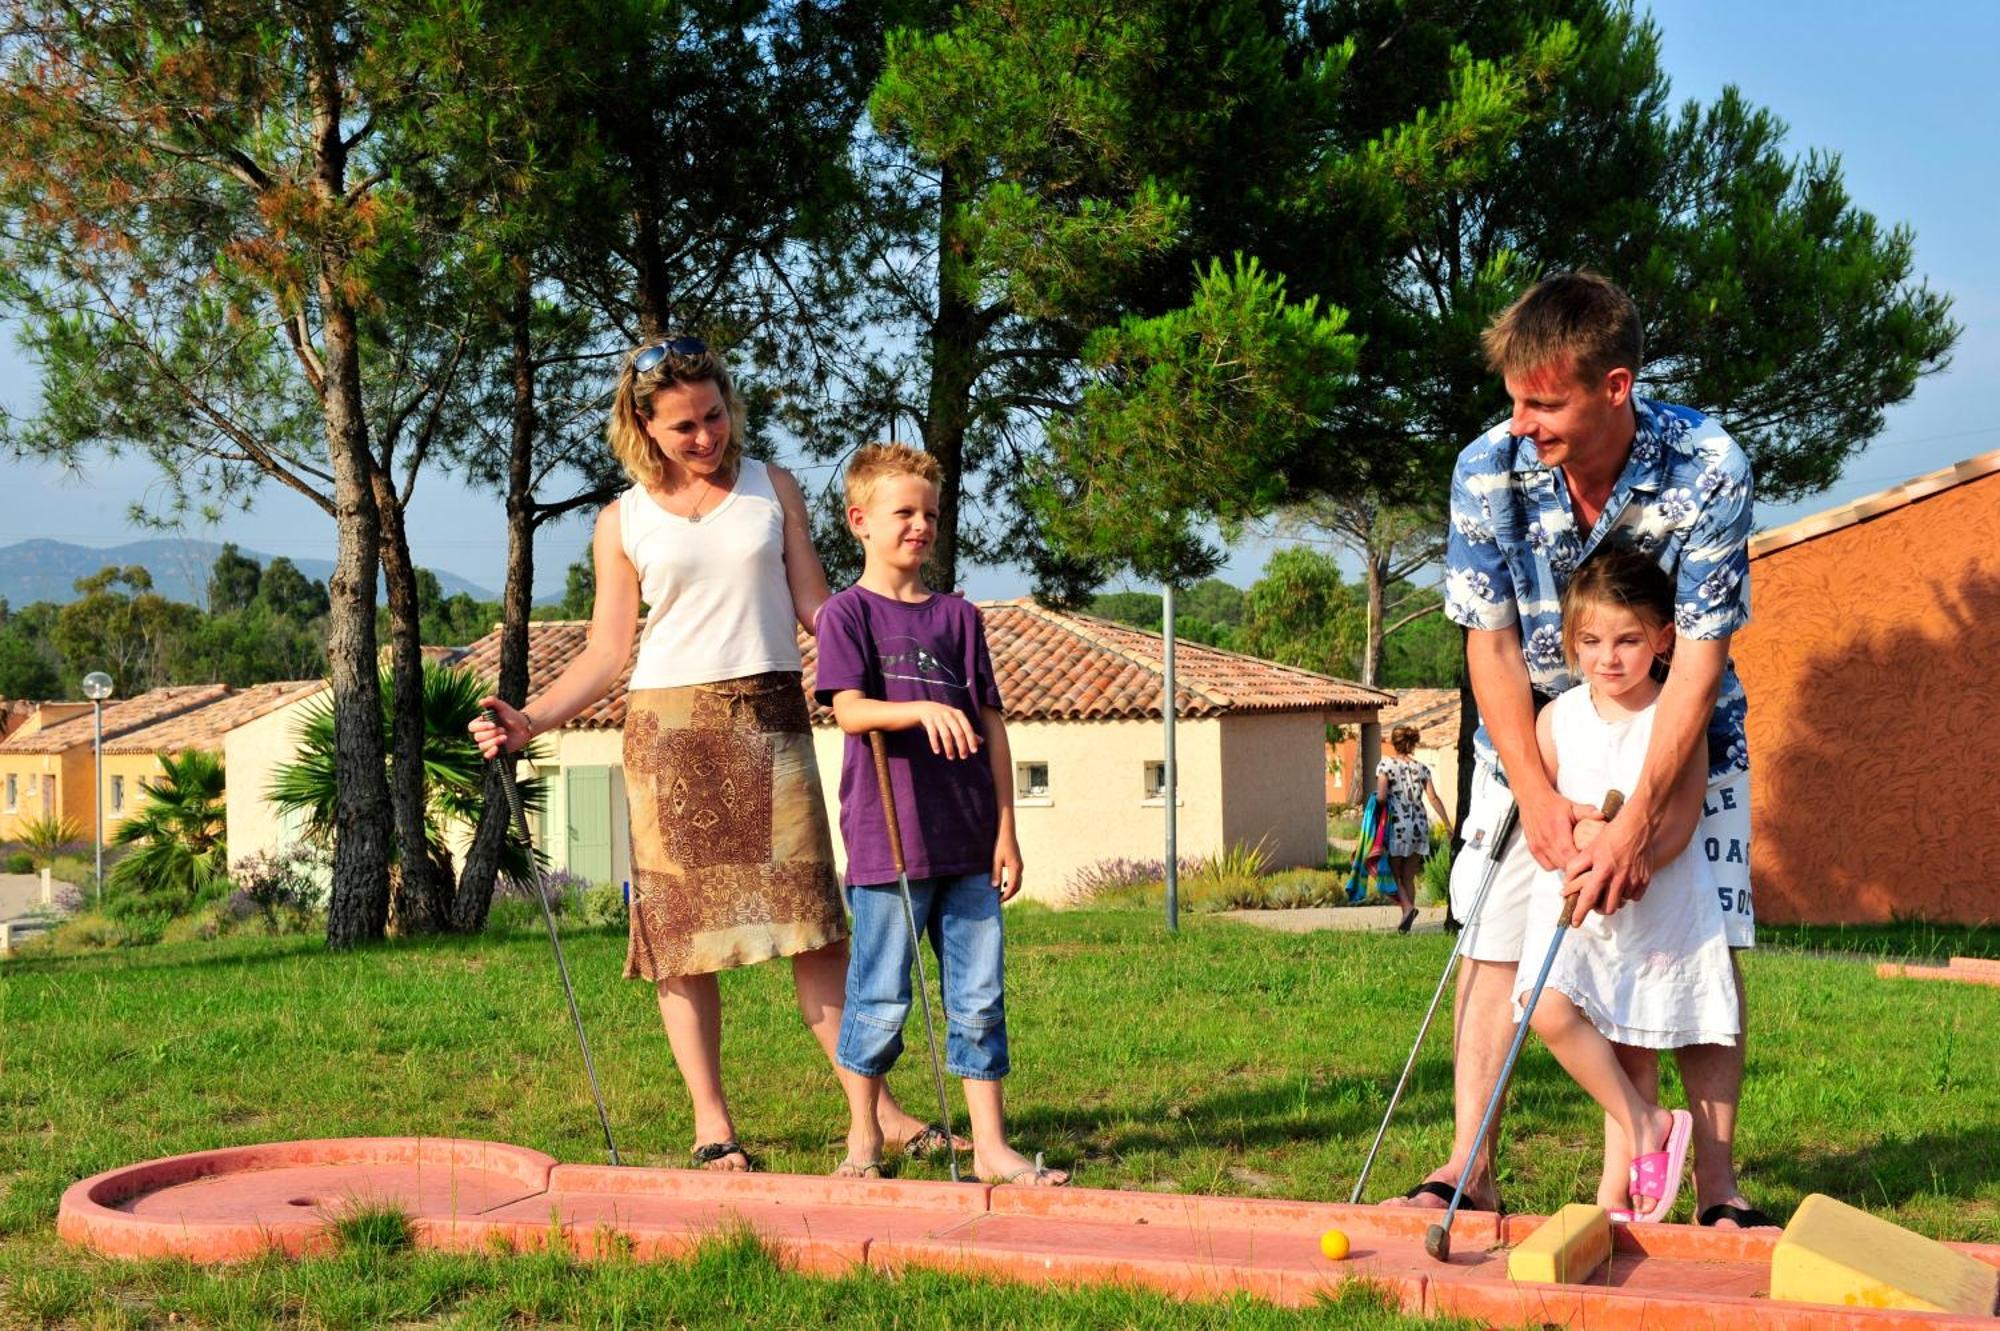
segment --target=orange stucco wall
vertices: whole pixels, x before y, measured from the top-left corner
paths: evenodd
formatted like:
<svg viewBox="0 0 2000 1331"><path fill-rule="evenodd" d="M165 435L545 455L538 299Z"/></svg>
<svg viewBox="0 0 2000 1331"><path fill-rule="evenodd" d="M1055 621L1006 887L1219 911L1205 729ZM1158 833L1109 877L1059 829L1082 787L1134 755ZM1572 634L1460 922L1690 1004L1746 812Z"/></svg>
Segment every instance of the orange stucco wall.
<svg viewBox="0 0 2000 1331"><path fill-rule="evenodd" d="M2000 474L1991 474L1755 559L1752 565L1753 621L1737 637L1732 651L1748 698L1753 800L1753 879L1760 922L1880 923L1897 918L1973 924L2000 922L2000 682Z"/></svg>

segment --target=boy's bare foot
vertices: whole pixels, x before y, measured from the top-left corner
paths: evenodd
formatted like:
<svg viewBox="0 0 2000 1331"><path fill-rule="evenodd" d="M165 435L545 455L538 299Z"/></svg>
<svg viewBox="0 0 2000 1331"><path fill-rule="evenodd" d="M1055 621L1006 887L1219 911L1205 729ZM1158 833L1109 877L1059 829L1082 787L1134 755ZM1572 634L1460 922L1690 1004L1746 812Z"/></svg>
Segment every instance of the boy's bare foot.
<svg viewBox="0 0 2000 1331"><path fill-rule="evenodd" d="M1039 1152L1033 1161L1005 1146L985 1152L974 1152L974 1174L983 1182L996 1185L1007 1184L1030 1187L1058 1187L1066 1185L1071 1177L1067 1171L1045 1167Z"/></svg>

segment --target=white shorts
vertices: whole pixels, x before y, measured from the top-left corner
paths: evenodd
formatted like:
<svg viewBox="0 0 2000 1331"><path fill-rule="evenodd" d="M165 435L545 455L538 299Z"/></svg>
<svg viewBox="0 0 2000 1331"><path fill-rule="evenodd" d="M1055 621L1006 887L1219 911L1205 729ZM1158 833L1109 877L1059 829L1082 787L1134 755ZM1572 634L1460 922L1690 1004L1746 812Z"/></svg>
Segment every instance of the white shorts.
<svg viewBox="0 0 2000 1331"><path fill-rule="evenodd" d="M1487 849L1512 798L1491 764L1475 764L1464 844L1453 865L1449 890L1453 916L1463 924L1462 955L1473 960L1512 963L1520 961L1531 889L1539 867L1518 829L1510 840L1476 921L1472 912L1489 864ZM1755 946L1755 923L1749 872L1750 813L1747 771L1715 779L1708 789L1693 846L1711 864L1729 947L1735 949Z"/></svg>

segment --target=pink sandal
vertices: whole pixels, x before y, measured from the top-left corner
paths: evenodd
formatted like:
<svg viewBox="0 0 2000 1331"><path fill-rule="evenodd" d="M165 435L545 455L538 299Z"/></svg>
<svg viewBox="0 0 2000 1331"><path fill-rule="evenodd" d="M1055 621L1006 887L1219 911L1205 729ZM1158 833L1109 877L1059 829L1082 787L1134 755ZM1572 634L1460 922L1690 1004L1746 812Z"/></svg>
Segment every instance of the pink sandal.
<svg viewBox="0 0 2000 1331"><path fill-rule="evenodd" d="M1630 1172L1631 1190L1635 1198L1652 1200L1653 1206L1633 1212L1632 1223L1657 1223L1663 1221L1672 1208L1682 1184L1693 1124L1691 1114L1679 1109L1671 1111L1671 1127L1663 1150L1640 1155L1634 1160Z"/></svg>

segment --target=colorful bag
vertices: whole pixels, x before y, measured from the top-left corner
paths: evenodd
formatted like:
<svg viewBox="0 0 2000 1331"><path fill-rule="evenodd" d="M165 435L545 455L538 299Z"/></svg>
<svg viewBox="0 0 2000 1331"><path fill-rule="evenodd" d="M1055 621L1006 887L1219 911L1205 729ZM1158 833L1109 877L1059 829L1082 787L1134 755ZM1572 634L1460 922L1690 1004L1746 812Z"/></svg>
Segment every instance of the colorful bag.
<svg viewBox="0 0 2000 1331"><path fill-rule="evenodd" d="M1371 891L1385 898L1394 899L1397 887L1389 862L1386 845L1389 811L1378 795L1371 794L1364 807L1357 844L1345 892L1350 904L1359 905L1368 899Z"/></svg>

